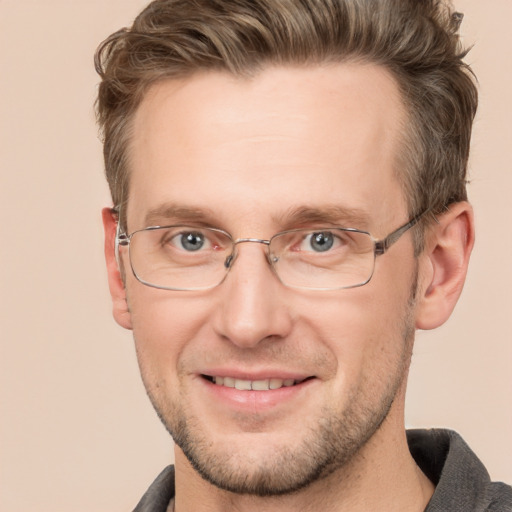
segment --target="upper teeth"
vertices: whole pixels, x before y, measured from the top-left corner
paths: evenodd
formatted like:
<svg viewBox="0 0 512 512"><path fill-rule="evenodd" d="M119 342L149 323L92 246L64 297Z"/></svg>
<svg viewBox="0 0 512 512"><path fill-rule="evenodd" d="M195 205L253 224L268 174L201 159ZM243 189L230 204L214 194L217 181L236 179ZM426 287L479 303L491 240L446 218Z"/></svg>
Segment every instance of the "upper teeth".
<svg viewBox="0 0 512 512"><path fill-rule="evenodd" d="M240 390L261 390L259 391L278 389L284 386L287 387L292 386L297 382L293 379L281 379L275 378L259 380L247 380L237 379L230 377L212 377L215 384Z"/></svg>

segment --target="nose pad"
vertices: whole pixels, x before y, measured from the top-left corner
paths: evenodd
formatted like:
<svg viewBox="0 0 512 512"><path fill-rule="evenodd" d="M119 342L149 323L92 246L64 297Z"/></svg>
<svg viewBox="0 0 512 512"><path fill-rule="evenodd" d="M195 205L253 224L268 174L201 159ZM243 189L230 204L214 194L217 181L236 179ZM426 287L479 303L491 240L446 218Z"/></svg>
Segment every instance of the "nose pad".
<svg viewBox="0 0 512 512"><path fill-rule="evenodd" d="M278 262L280 258L273 253L271 253L267 245L267 249L265 252L265 257L270 267L274 272L274 265ZM229 271L233 265L238 256L238 251L234 248L232 253L226 257L224 263L224 267ZM250 241L262 243L266 242L262 240L258 240L248 240L246 241ZM241 240L239 243L246 240Z"/></svg>
<svg viewBox="0 0 512 512"><path fill-rule="evenodd" d="M230 270L233 264L237 257L237 253L234 249L233 252L229 255L227 257L224 263L225 268L228 270Z"/></svg>
<svg viewBox="0 0 512 512"><path fill-rule="evenodd" d="M267 255L267 259L271 267L273 267L280 259L278 255L277 257L274 253L270 253L270 251L268 251L266 257Z"/></svg>

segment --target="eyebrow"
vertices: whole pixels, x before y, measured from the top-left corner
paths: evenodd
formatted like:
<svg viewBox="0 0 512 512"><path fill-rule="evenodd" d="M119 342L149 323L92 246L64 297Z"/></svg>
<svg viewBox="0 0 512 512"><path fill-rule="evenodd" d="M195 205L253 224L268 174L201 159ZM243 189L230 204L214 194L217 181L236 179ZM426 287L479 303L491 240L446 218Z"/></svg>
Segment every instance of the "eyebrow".
<svg viewBox="0 0 512 512"><path fill-rule="evenodd" d="M364 228L368 227L370 220L369 214L362 209L352 208L336 205L328 205L320 207L316 207L302 206L290 209L277 219L286 229L310 223L323 223L337 225L341 227L360 228Z"/></svg>
<svg viewBox="0 0 512 512"><path fill-rule="evenodd" d="M313 223L320 223L355 228L367 228L371 218L364 210L336 205L325 205L320 207L306 206L293 207L280 214L272 216L272 221L283 229L290 229ZM202 224L209 227L219 227L215 221L216 216L213 210L205 208L199 208L173 203L164 203L148 211L144 218L144 226L155 226L169 223L192 222Z"/></svg>
<svg viewBox="0 0 512 512"><path fill-rule="evenodd" d="M195 222L202 223L206 225L212 225L211 219L214 217L214 213L209 209L190 207L173 203L165 203L148 211L144 218L144 225L149 226L162 225L162 223L173 222Z"/></svg>

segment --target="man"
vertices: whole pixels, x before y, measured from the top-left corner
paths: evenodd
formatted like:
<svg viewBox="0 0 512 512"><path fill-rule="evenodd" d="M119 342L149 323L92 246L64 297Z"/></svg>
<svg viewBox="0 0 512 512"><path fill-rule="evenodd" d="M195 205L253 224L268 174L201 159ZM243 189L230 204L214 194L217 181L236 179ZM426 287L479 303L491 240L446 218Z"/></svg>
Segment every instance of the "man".
<svg viewBox="0 0 512 512"><path fill-rule="evenodd" d="M142 378L155 409L175 441L175 466L165 469L138 504L136 511L427 511L512 510L512 488L491 482L482 464L457 434L447 431L404 431L404 400L415 329L433 329L448 320L462 289L474 237L473 217L464 186L471 128L477 101L476 90L456 35L461 16L435 0L154 0L130 27L113 34L98 50L96 64L102 78L97 107L104 140L106 170L115 207L103 210L106 259L115 320L133 332Z"/></svg>

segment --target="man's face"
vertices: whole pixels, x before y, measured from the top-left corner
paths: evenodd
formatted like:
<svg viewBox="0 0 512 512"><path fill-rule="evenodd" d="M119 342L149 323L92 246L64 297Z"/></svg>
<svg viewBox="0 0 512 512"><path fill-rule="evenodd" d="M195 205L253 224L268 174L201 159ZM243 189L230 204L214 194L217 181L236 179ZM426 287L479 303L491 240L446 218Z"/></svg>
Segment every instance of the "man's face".
<svg viewBox="0 0 512 512"><path fill-rule="evenodd" d="M413 333L413 300L416 270L411 233L405 234L389 252L377 259L373 280L359 288L330 291L297 290L285 287L270 270L263 244L240 244L236 261L222 284L208 291L167 291L144 286L127 271L126 292L142 378L157 412L195 469L217 486L237 492L275 494L293 491L353 460L369 438L388 429L389 415L400 418ZM128 233L152 225L189 224L221 228L236 238L267 238L286 229L335 225L365 229L379 239L407 221L407 208L395 173L404 115L396 85L387 72L373 65L340 64L328 67L268 68L252 79L235 78L229 74L203 73L182 81L167 81L151 87L135 117L131 154L130 192L127 211ZM217 376L237 383L272 380L275 386L291 379L296 385L266 390L240 390L211 382ZM130 268L125 249L121 254L125 268Z"/></svg>

